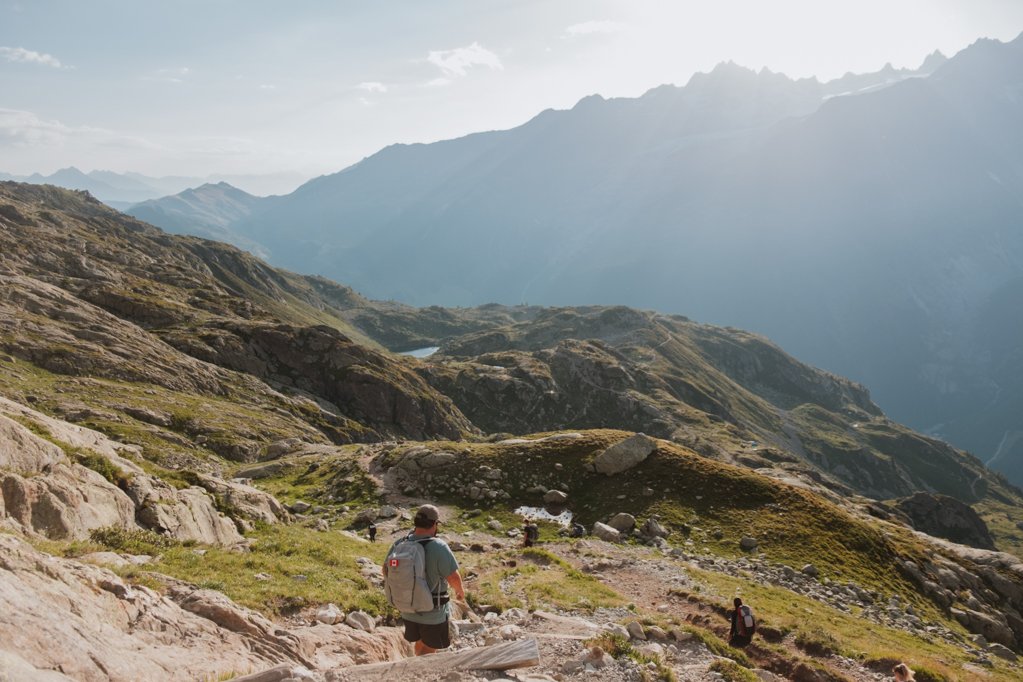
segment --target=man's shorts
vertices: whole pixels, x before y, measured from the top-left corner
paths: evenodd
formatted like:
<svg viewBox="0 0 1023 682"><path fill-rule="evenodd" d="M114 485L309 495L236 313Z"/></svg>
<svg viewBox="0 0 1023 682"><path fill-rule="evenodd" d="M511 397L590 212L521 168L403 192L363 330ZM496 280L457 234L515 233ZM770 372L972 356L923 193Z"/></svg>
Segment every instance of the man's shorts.
<svg viewBox="0 0 1023 682"><path fill-rule="evenodd" d="M425 624L404 620L404 640L411 642L422 641L425 645L435 649L443 649L450 646L449 624L447 620L438 624Z"/></svg>

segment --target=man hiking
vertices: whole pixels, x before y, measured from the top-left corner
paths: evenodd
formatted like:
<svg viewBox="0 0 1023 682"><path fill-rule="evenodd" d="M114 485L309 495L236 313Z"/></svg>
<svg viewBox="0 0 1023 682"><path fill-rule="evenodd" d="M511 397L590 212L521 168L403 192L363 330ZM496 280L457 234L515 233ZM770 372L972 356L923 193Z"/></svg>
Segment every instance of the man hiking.
<svg viewBox="0 0 1023 682"><path fill-rule="evenodd" d="M731 624L729 645L735 647L744 647L750 644L753 635L756 629L756 623L751 610L748 606L743 605L741 598L735 597L733 603L735 608L731 615Z"/></svg>
<svg viewBox="0 0 1023 682"><path fill-rule="evenodd" d="M451 550L444 541L436 537L440 520L438 509L432 505L422 505L413 518L414 528L408 535L394 543L389 551L383 567L386 594L389 602L399 610L404 624L404 639L413 642L416 656L433 653L450 645L449 626L449 586L453 589L457 599L464 602L465 594L457 562Z"/></svg>
<svg viewBox="0 0 1023 682"><path fill-rule="evenodd" d="M536 523L527 520L523 526L523 546L526 548L532 547L539 540L539 529Z"/></svg>

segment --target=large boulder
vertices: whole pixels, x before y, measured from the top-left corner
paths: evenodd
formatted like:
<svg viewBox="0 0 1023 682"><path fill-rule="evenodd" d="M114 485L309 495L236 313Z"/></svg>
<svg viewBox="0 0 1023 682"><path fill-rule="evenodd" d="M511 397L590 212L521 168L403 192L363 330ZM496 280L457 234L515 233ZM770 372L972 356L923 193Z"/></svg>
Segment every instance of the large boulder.
<svg viewBox="0 0 1023 682"><path fill-rule="evenodd" d="M592 464L597 472L609 475L620 473L633 467L645 460L657 448L657 441L642 433L638 433L608 448L597 456Z"/></svg>
<svg viewBox="0 0 1023 682"><path fill-rule="evenodd" d="M630 533L636 526L636 520L633 515L626 513L618 513L609 520L607 525L622 533Z"/></svg>

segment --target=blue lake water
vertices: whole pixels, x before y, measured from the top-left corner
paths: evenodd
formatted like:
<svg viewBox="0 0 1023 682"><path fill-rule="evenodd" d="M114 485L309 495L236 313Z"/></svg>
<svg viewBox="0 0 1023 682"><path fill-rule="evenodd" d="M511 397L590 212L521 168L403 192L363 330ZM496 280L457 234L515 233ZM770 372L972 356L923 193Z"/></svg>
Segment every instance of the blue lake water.
<svg viewBox="0 0 1023 682"><path fill-rule="evenodd" d="M401 353L401 354L419 358L425 358L430 356L439 350L439 347L426 347L424 348L408 351Z"/></svg>

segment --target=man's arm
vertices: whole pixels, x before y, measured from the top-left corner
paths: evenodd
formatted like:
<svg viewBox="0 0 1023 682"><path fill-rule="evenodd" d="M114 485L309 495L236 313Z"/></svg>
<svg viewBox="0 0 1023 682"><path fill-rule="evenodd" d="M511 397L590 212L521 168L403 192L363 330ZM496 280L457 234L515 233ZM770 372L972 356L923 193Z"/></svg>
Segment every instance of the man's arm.
<svg viewBox="0 0 1023 682"><path fill-rule="evenodd" d="M456 570L446 578L448 585L453 589L458 600L463 601L465 600L465 593L460 573Z"/></svg>

